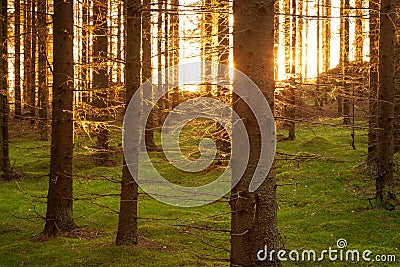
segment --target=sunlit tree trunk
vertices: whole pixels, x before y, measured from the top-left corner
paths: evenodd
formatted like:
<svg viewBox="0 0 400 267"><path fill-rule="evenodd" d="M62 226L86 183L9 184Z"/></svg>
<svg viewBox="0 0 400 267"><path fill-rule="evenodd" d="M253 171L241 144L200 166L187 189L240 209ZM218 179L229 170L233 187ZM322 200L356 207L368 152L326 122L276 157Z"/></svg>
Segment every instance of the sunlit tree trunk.
<svg viewBox="0 0 400 267"><path fill-rule="evenodd" d="M39 118L40 139L47 142L48 136L48 108L49 96L47 80L47 42L47 1L38 1L38 26L37 28L39 48L38 69L38 96Z"/></svg>
<svg viewBox="0 0 400 267"><path fill-rule="evenodd" d="M7 79L8 61L7 40L8 36L8 19L7 0L1 0L1 5L0 9L1 13L0 30L0 74L0 164L2 175L1 177L6 180L10 180L12 178L9 154L9 141L8 118L9 114L8 97L8 83Z"/></svg>
<svg viewBox="0 0 400 267"><path fill-rule="evenodd" d="M245 119L245 123L249 137L250 147L249 161L244 174L238 184L232 189L230 202L231 208L231 251L230 262L231 266L281 266L277 260L260 262L257 259L257 252L266 246L269 250L279 250L279 236L277 224L276 179L276 171L274 165L264 183L254 192L249 192L249 185L257 163L261 148L260 131L256 120L250 109L243 101L234 94L233 107L240 117ZM235 0L233 4L234 23L233 34L234 64L237 69L247 75L256 83L265 96L272 110L274 105L274 0Z"/></svg>
<svg viewBox="0 0 400 267"><path fill-rule="evenodd" d="M21 98L21 42L21 4L20 0L14 0L14 4L15 12L14 14L15 18L15 36L14 40L15 48L15 64L14 68L15 74L14 72L15 78L14 87L15 107L14 105L15 111L15 115L17 119L22 115Z"/></svg>
<svg viewBox="0 0 400 267"><path fill-rule="evenodd" d="M363 26L362 15L363 1L365 0L357 0L355 1L356 7L356 14L355 12L356 17L355 22L356 20L355 31L355 58L356 62L362 62L363 60L363 43L364 39Z"/></svg>
<svg viewBox="0 0 400 267"><path fill-rule="evenodd" d="M172 12L171 19L171 23L170 25L172 29L171 28L172 48L172 59L174 67L179 65L179 58L180 54L179 52L180 48L179 41L180 43L179 32L179 28L180 22L178 10L179 4L179 0L173 0L171 8ZM177 86L173 88L172 97L172 108L175 108L179 103L179 86ZM170 74L173 76L173 81L175 82L179 81L179 73L177 69L175 69L174 73Z"/></svg>
<svg viewBox="0 0 400 267"><path fill-rule="evenodd" d="M213 20L212 8L213 3L212 0L203 0L204 13L203 15L202 50L202 60L208 62L213 62L213 36L212 38ZM210 82L212 73L210 64L203 64L202 69L203 67L202 74L204 80L202 88L202 96L211 96L212 86Z"/></svg>
<svg viewBox="0 0 400 267"><path fill-rule="evenodd" d="M325 4L324 8L326 16L326 18L324 21L325 36L324 41L324 47L323 51L324 55L323 57L325 62L324 61L325 66L324 70L325 72L329 70L330 68L330 61L331 53L330 55L331 45L331 0L325 0Z"/></svg>
<svg viewBox="0 0 400 267"><path fill-rule="evenodd" d="M125 2L126 18L126 58L126 76L125 80L126 86L126 106L128 104L140 85L141 59L141 36L141 0L128 0ZM118 227L116 242L117 245L132 245L138 243L137 219L138 186L131 175L138 175L138 167L136 164L134 172L131 174L124 159L122 175L121 190L120 205ZM136 148L136 158L138 158L139 150L139 142ZM134 170L132 166L130 170ZM139 118L136 122L139 123Z"/></svg>
<svg viewBox="0 0 400 267"><path fill-rule="evenodd" d="M74 84L73 80L74 74L73 51L73 1L55 0L54 4L53 27L53 83L52 128L51 151L49 183L47 202L46 221L44 234L51 235L55 235L60 232L70 231L76 227L74 222L73 211L73 173L72 169L73 157L73 89Z"/></svg>
<svg viewBox="0 0 400 267"><path fill-rule="evenodd" d="M394 207L392 201L396 198L394 190L393 164L394 144L394 98L395 94L394 71L395 24L396 18L396 0L382 0L380 12L380 27L379 50L379 67L378 71L379 75L378 114L377 149L377 166L378 174L376 180L376 196L378 204L384 208L393 209Z"/></svg>
<svg viewBox="0 0 400 267"><path fill-rule="evenodd" d="M370 50L370 60L369 91L369 120L368 143L368 159L367 161L370 166L375 167L377 154L376 153L377 131L378 123L377 118L378 104L377 100L378 82L378 73L379 51L379 9L380 5L374 1L369 1L369 28Z"/></svg>
<svg viewBox="0 0 400 267"><path fill-rule="evenodd" d="M32 4L31 11L32 9L31 16L31 57L30 68L29 81L30 85L29 100L29 112L31 119L31 124L35 123L36 115L36 59L37 41L36 43L37 37L37 31L36 18L37 12L35 11L36 9L36 1L38 0L31 0L31 6Z"/></svg>

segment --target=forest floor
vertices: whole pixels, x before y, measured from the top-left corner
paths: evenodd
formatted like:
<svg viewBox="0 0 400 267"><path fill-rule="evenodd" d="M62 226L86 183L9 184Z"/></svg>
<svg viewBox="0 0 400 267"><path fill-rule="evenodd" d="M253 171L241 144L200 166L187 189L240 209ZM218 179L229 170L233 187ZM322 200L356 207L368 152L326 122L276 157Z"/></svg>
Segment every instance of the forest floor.
<svg viewBox="0 0 400 267"><path fill-rule="evenodd" d="M45 206L48 182L50 142L39 141L39 134L31 130L19 128L14 129L10 145L12 165L15 169L23 172L25 176L19 180L0 183L0 266L229 266L229 244L230 214L228 197L219 202L198 208L178 208L161 203L144 194L139 195L139 224L140 244L130 247L115 247L115 239L118 219L120 166L122 149L119 134L115 133L115 140L110 144L115 152L112 156L116 167L96 167L90 147L91 139L77 136L75 153L74 208L75 221L80 228L72 233L49 240L39 238L44 226ZM351 146L351 129L340 127L340 121L335 119L317 120L297 125L297 140L280 142L277 146L277 181L279 185L277 190L279 225L283 246L290 250L312 249L318 252L335 247L338 239L347 239L347 249L363 251L370 250L376 255L396 255L397 263L335 262L327 260L320 262L286 262L283 266L400 266L400 207L393 211L378 209L374 206L374 177L366 166L367 142L367 131L358 129L355 133L355 151ZM173 182L189 185L213 181L223 170L218 166L200 174L189 174L170 168L161 152L152 152L152 159L161 171ZM400 155L396 155L396 191L400 197Z"/></svg>

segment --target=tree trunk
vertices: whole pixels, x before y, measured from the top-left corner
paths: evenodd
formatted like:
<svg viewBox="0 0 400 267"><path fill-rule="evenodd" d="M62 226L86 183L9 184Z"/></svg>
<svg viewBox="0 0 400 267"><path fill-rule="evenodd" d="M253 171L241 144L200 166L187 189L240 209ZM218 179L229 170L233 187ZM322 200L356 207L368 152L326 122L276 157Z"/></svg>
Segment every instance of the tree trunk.
<svg viewBox="0 0 400 267"><path fill-rule="evenodd" d="M31 54L30 71L29 80L30 84L29 101L29 112L31 119L31 124L35 124L36 114L36 51L37 43L36 41L37 37L36 30L37 32L36 18L37 12L35 11L36 9L36 0L31 0L31 6L32 4L31 11L32 9L31 18Z"/></svg>
<svg viewBox="0 0 400 267"><path fill-rule="evenodd" d="M340 47L341 51L341 56L342 78L342 91L343 111L342 109L343 123L345 125L349 125L351 121L350 116L350 109L349 88L346 83L347 75L348 75L347 71L349 64L349 32L350 26L349 22L349 18L350 0L344 0L341 6L341 43Z"/></svg>
<svg viewBox="0 0 400 267"><path fill-rule="evenodd" d="M362 62L363 60L363 43L364 39L363 26L362 16L363 0L355 0L356 8L356 17L355 22L356 20L355 31L355 58L356 62Z"/></svg>
<svg viewBox="0 0 400 267"><path fill-rule="evenodd" d="M397 6L396 11L397 16L396 19L396 36L395 59L395 113L394 118L395 116L394 125L394 152L396 153L400 152L400 16L399 18L400 10L400 6Z"/></svg>
<svg viewBox="0 0 400 267"><path fill-rule="evenodd" d="M230 262L231 266L281 266L277 260L261 262L257 261L257 252L267 245L269 251L273 249L277 250L279 246L279 236L277 224L276 179L275 165L272 167L264 183L254 192L249 192L249 184L258 162L261 148L260 130L256 119L248 106L234 94L233 99L233 107L240 117L244 119L250 142L250 150L249 161L244 174L238 184L231 191L231 253ZM247 75L256 83L265 96L272 110L274 105L274 0L268 0L235 0L233 5L234 23L233 33L234 49L234 62L237 69ZM235 91L235 81L233 86Z"/></svg>
<svg viewBox="0 0 400 267"><path fill-rule="evenodd" d="M8 120L9 111L8 102L8 83L7 79L8 61L7 40L8 34L8 19L7 0L1 0L1 16L2 18L0 22L0 57L1 55L0 64L1 64L0 69L0 121L0 161L2 174L2 178L6 180L12 179L10 162L9 155L9 143Z"/></svg>
<svg viewBox="0 0 400 267"><path fill-rule="evenodd" d="M291 54L291 68L290 72L292 76L290 80L290 84L289 89L287 92L287 98L288 104L287 108L288 122L288 140L295 140L296 136L295 129L296 123L295 125L296 101L295 89L296 79L296 69L297 65L296 54L297 46L296 48L297 40L296 36L297 32L297 18L296 14L297 14L296 0L291 0L291 13L293 14L292 21L292 38L291 43L292 41Z"/></svg>
<svg viewBox="0 0 400 267"><path fill-rule="evenodd" d="M14 40L15 48L15 71L14 75L15 75L14 83L15 105L14 107L15 109L14 113L17 119L22 115L21 98L21 24L21 11L20 13L21 7L20 0L14 0L15 14L15 36Z"/></svg>
<svg viewBox="0 0 400 267"><path fill-rule="evenodd" d="M394 79L394 62L395 30L395 26L393 22L396 21L396 0L382 0L380 12L380 27L379 50L379 82L378 105L378 125L379 129L377 132L377 166L378 174L376 180L376 195L378 204L384 208L393 209L394 207L391 202L396 198L394 191L393 165L394 143L394 94L395 90Z"/></svg>
<svg viewBox="0 0 400 267"><path fill-rule="evenodd" d="M173 51L172 56L173 65L175 66L179 65L179 57L180 53L179 52L180 48L179 44L180 40L179 35L179 25L180 23L178 10L179 4L179 0L173 0L171 10L172 8L171 22L172 30L171 28L172 47ZM177 86L173 88L172 97L172 109L174 109L179 103L179 86ZM178 68L175 68L175 72L170 75L174 76L172 78L174 82L180 81L179 80L179 75Z"/></svg>
<svg viewBox="0 0 400 267"><path fill-rule="evenodd" d="M51 152L49 186L47 200L46 222L44 232L44 234L51 235L55 235L59 232L69 231L76 228L73 217L73 173L72 169L73 157L73 79L74 75L73 52L73 1L55 0L54 4L53 35L53 68L54 72L53 79L52 129Z"/></svg>
<svg viewBox="0 0 400 267"><path fill-rule="evenodd" d="M378 121L377 117L378 105L377 99L378 83L378 73L379 51L379 4L374 1L369 1L370 18L369 22L370 54L370 61L369 90L369 120L368 143L368 158L367 162L370 167L375 167L377 154L376 153L377 133Z"/></svg>
<svg viewBox="0 0 400 267"><path fill-rule="evenodd" d="M38 71L39 71L38 80L39 85L38 90L38 96L39 118L40 139L43 141L48 141L48 110L49 94L47 84L47 20L47 5L46 1L38 1L38 32L39 48Z"/></svg>
<svg viewBox="0 0 400 267"><path fill-rule="evenodd" d="M140 85L140 76L141 66L140 62L141 46L141 42L140 38L136 38L141 34L141 0L129 0L125 2L127 12L125 17L127 22L125 28L127 32L126 50L126 105L128 105L132 97ZM138 185L133 178L132 175L138 175L138 167L136 163L134 173L131 173L128 168L124 159L123 164L120 205L118 228L116 240L116 245L132 245L138 243L137 220ZM138 159L139 150L137 149L135 152L136 159ZM137 123L139 123L139 117L138 119Z"/></svg>
<svg viewBox="0 0 400 267"><path fill-rule="evenodd" d="M31 6L32 0L25 0L24 5L25 8L24 13L24 65L23 63L24 69L24 77L23 92L24 110L26 109L30 110L30 105L29 107L30 102L29 97L30 97L31 87L30 74L32 70L31 67L32 54L31 47L32 49L31 42L32 34L31 19L32 15L31 10L32 4Z"/></svg>
<svg viewBox="0 0 400 267"><path fill-rule="evenodd" d="M101 2L96 2L93 7L94 27L93 56L94 68L92 88L94 94L94 98L92 104L95 110L95 119L98 124L96 135L96 164L99 166L104 166L109 159L108 142L109 144L109 134L107 122L109 117L108 104L108 93L109 81L107 59L108 48L107 15L107 3Z"/></svg>

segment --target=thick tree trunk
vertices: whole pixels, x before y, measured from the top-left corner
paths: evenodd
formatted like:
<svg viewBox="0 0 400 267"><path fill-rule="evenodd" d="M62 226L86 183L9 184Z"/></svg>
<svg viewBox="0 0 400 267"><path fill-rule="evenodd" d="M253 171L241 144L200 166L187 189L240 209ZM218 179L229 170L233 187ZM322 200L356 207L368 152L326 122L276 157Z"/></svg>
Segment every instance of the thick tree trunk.
<svg viewBox="0 0 400 267"><path fill-rule="evenodd" d="M127 12L125 17L127 18L126 27L127 34L126 51L126 106L128 104L140 85L141 57L141 39L136 37L141 35L141 0L129 0L125 2ZM133 178L132 175L138 175L138 167L136 164L134 173L131 173L128 168L124 159L123 166L121 188L120 206L118 228L116 240L116 245L132 245L138 243L137 220L138 185ZM138 158L138 149L136 152L136 158Z"/></svg>
<svg viewBox="0 0 400 267"><path fill-rule="evenodd" d="M44 234L55 235L59 232L69 231L76 227L73 218L73 173L72 169L73 157L73 79L74 75L73 60L73 1L55 0L54 7L53 34L53 67L54 71L53 80L52 128L51 152L49 186L47 200L46 222L44 232Z"/></svg>
<svg viewBox="0 0 400 267"><path fill-rule="evenodd" d="M96 135L96 164L100 166L105 165L109 158L108 144L109 142L109 134L107 122L109 117L108 104L108 93L109 81L107 59L108 48L107 25L107 3L101 2L96 2L93 9L94 23L95 26L94 31L93 56L94 68L92 88L94 94L94 98L92 104L96 112L95 119L98 124Z"/></svg>
<svg viewBox="0 0 400 267"><path fill-rule="evenodd" d="M15 73L14 91L15 98L14 113L17 119L22 115L21 98L21 24L21 4L20 0L15 0L14 2L15 12L14 17L15 15L15 36L14 40L15 48L15 64L14 68Z"/></svg>
<svg viewBox="0 0 400 267"><path fill-rule="evenodd" d="M376 195L378 204L382 207L392 209L393 207L392 200L396 199L394 191L393 163L394 145L394 94L395 90L394 77L394 57L395 35L395 26L393 22L396 20L396 0L382 0L380 12L380 27L379 50L379 82L378 105L378 125L379 129L377 132L377 164L378 174L376 180Z"/></svg>
<svg viewBox="0 0 400 267"><path fill-rule="evenodd" d="M367 162L370 167L375 167L377 154L376 156L377 131L378 123L377 118L378 104L377 100L378 82L378 73L379 51L379 9L380 5L374 1L369 1L370 18L369 22L370 54L370 58L371 66L370 64L369 87L369 120L368 143L368 158Z"/></svg>
<svg viewBox="0 0 400 267"><path fill-rule="evenodd" d="M39 85L38 90L38 96L39 118L40 139L44 141L48 141L48 110L49 94L47 84L47 20L47 5L46 1L38 1L38 34L39 48L38 71L39 71L38 80Z"/></svg>
<svg viewBox="0 0 400 267"><path fill-rule="evenodd" d="M8 102L8 84L7 77L8 56L7 45L8 25L7 0L1 0L1 5L0 9L2 18L0 22L0 53L1 57L0 62L0 125L0 165L2 173L2 178L6 180L12 179L10 162L9 155L9 143L8 120L9 111Z"/></svg>
<svg viewBox="0 0 400 267"><path fill-rule="evenodd" d="M277 224L276 179L275 165L271 170L263 184L254 192L249 192L249 184L258 162L261 148L260 130L256 120L250 109L243 100L234 95L233 102L233 107L240 117L244 119L250 142L250 150L249 161L244 174L238 184L232 189L231 196L231 266L281 266L277 260L260 262L257 258L257 252L267 246L269 251L273 249L277 250L279 246L279 236ZM237 69L247 75L256 83L265 96L272 110L274 105L274 0L268 0L235 0L233 5L234 21L233 37L234 49L234 62Z"/></svg>

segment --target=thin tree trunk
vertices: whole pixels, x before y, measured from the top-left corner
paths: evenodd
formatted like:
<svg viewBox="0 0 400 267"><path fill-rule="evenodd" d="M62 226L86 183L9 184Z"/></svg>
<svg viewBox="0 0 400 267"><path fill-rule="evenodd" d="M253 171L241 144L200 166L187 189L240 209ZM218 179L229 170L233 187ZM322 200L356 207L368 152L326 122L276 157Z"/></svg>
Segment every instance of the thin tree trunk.
<svg viewBox="0 0 400 267"><path fill-rule="evenodd" d="M355 0L356 8L356 14L355 37L355 58L356 62L362 62L363 60L363 37L364 39L363 27L362 14L363 0Z"/></svg>
<svg viewBox="0 0 400 267"><path fill-rule="evenodd" d="M30 80L32 68L31 67L32 54L31 47L32 49L31 42L32 35L31 18L31 6L32 0L25 0L24 5L25 10L24 11L24 68L24 76L23 93L24 109L30 110L29 102L30 103L29 97L31 90L31 82Z"/></svg>
<svg viewBox="0 0 400 267"><path fill-rule="evenodd" d="M126 8L126 28L127 33L126 50L126 77L125 81L126 85L126 106L128 104L140 85L140 79L141 63L140 65L141 43L140 38L136 38L141 35L141 0L128 0L125 2ZM132 245L138 243L137 220L138 185L133 178L132 175L138 176L138 166L136 163L134 173L131 173L128 168L124 159L123 164L120 205L118 228L116 240L116 245ZM135 152L136 159L138 159L139 149L138 151L139 144L138 142ZM136 122L139 123L139 118Z"/></svg>
<svg viewBox="0 0 400 267"><path fill-rule="evenodd" d="M18 119L22 114L21 100L21 11L21 4L20 0L15 0L14 2L15 12L14 17L15 15L15 43L14 41L15 47L15 67L14 65L15 71L15 81L14 85L15 103L15 115Z"/></svg>
<svg viewBox="0 0 400 267"><path fill-rule="evenodd" d="M279 236L277 224L276 179L275 164L271 169L264 183L254 192L249 192L249 185L260 155L261 145L260 129L254 116L248 106L234 94L233 99L233 107L240 117L245 118L245 123L249 137L250 147L249 161L244 174L238 184L231 191L231 253L230 262L231 266L281 266L277 260L260 262L257 259L257 252L267 246L269 251L273 249L277 250L279 246ZM233 5L234 21L233 37L234 49L234 59L235 67L247 75L256 83L265 96L272 110L274 106L274 0L235 0ZM235 91L235 81L233 86Z"/></svg>
<svg viewBox="0 0 400 267"><path fill-rule="evenodd" d="M73 216L73 173L72 169L73 157L73 83L74 72L73 61L73 1L55 0L54 4L53 27L53 68L54 72L53 79L52 130L51 151L49 185L47 200L46 222L44 232L44 234L51 235L55 235L59 232L70 231L76 227Z"/></svg>
<svg viewBox="0 0 400 267"><path fill-rule="evenodd" d="M341 55L342 77L342 86L343 94L342 92L343 110L343 125L349 125L351 121L350 116L350 99L349 88L346 83L347 75L348 75L347 71L349 64L349 32L350 26L349 22L349 18L350 0L344 0L344 3L342 3L342 19L341 30L342 28L341 35Z"/></svg>
<svg viewBox="0 0 400 267"><path fill-rule="evenodd" d="M369 87L369 120L368 143L368 158L367 162L371 167L375 167L376 162L377 158L376 152L377 134L378 121L377 117L378 107L377 97L378 85L378 73L379 51L379 4L374 1L369 1L370 18L369 21L370 55L370 59L371 65L370 64Z"/></svg>
<svg viewBox="0 0 400 267"><path fill-rule="evenodd" d="M39 48L38 71L39 71L38 80L39 85L38 90L38 96L39 118L40 139L44 141L48 141L48 109L49 95L47 83L47 19L47 1L38 1L38 32Z"/></svg>
<svg viewBox="0 0 400 267"><path fill-rule="evenodd" d="M150 8L151 0L143 0L142 25L142 83L151 78L152 76L151 48L151 17ZM147 151L153 151L157 149L157 148L154 142L154 112L151 112L148 117L145 132L145 143ZM144 90L144 99L151 99L152 90ZM153 105L146 101L143 105Z"/></svg>
<svg viewBox="0 0 400 267"><path fill-rule="evenodd" d="M172 9L171 23L172 27L171 33L172 35L172 47L173 51L172 56L173 65L178 67L179 63L179 58L180 54L179 52L180 48L179 41L180 43L179 32L179 25L180 23L178 10L179 4L179 0L173 0L171 9ZM174 109L179 103L179 86L177 86L173 88L172 97L172 109ZM174 83L179 81L179 73L177 69L176 67L174 73L172 73L173 77L173 81Z"/></svg>
<svg viewBox="0 0 400 267"><path fill-rule="evenodd" d="M378 174L376 180L376 196L378 204L384 208L393 209L394 207L392 202L396 197L394 191L393 162L394 146L394 94L395 90L394 85L394 57L395 35L395 26L393 22L396 21L396 0L382 0L380 12L380 27L379 50L379 83L378 106L378 125L379 129L377 132L377 166Z"/></svg>
<svg viewBox="0 0 400 267"><path fill-rule="evenodd" d="M394 124L394 151L395 153L400 152L400 16L399 18L400 10L400 6L397 6L396 11L397 16L396 19L396 36L395 59L395 112L394 119L395 117Z"/></svg>
<svg viewBox="0 0 400 267"><path fill-rule="evenodd" d="M98 129L96 133L96 151L97 149L96 158L96 164L102 166L106 164L109 159L108 143L109 141L109 134L107 122L109 116L108 105L108 92L109 81L107 61L108 46L107 15L107 3L101 2L96 2L93 9L94 23L94 32L93 55L94 66L95 70L93 74L93 78L92 89L94 93L94 98L92 104L96 111L95 117L97 123L99 123Z"/></svg>
<svg viewBox="0 0 400 267"><path fill-rule="evenodd" d="M7 78L8 54L7 47L8 25L7 0L1 0L1 16L2 18L0 22L0 53L1 57L0 62L0 113L0 155L1 159L0 161L2 174L2 178L6 180L12 179L10 162L9 155L9 142L8 119L9 112L8 101L8 83Z"/></svg>
<svg viewBox="0 0 400 267"><path fill-rule="evenodd" d="M297 41L296 37L297 31L297 13L296 0L291 0L291 11L293 15L292 20L292 38L291 43L292 41L291 54L291 68L290 72L292 75L292 80L291 78L289 89L287 93L288 105L287 109L288 119L288 140L295 140L296 136L295 130L296 124L295 125L296 101L295 88L296 80L295 75L296 77L296 69L297 65L296 54L297 46L296 48Z"/></svg>
<svg viewBox="0 0 400 267"><path fill-rule="evenodd" d="M31 0L32 9L31 18L31 54L30 72L29 79L30 84L29 101L29 111L31 119L31 124L35 124L36 114L36 51L37 43L36 41L37 37L36 30L37 32L36 17L37 14L36 9L36 0Z"/></svg>

